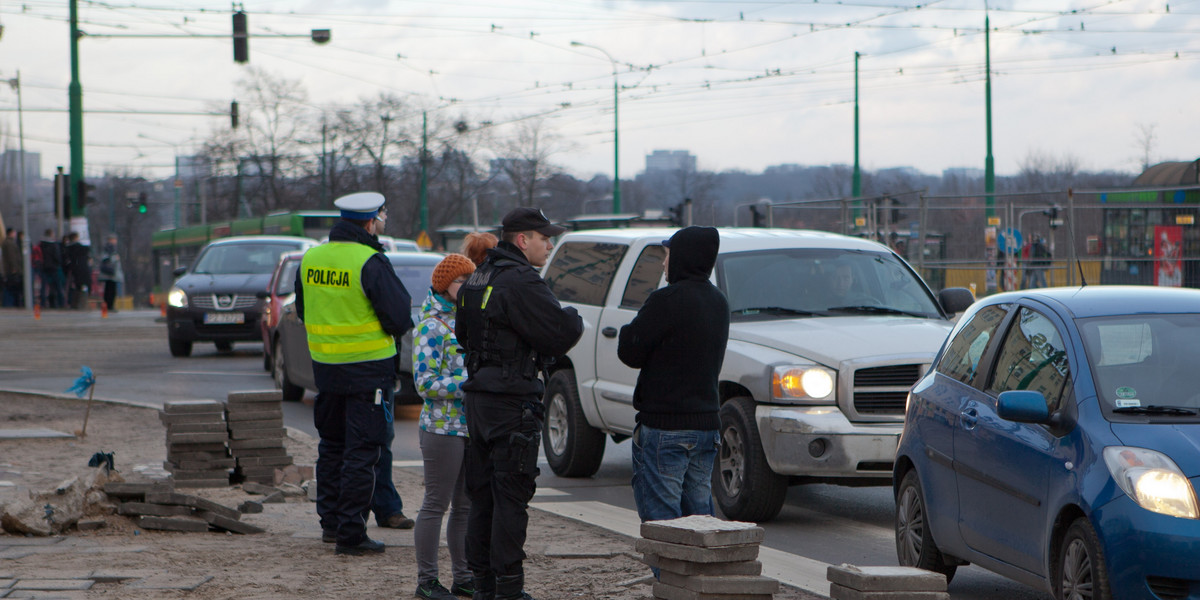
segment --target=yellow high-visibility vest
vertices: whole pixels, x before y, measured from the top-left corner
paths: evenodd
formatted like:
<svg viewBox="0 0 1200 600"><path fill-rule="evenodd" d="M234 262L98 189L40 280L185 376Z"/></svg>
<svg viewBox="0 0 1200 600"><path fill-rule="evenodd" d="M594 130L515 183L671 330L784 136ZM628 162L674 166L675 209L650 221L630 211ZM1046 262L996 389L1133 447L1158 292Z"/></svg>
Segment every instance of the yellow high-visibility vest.
<svg viewBox="0 0 1200 600"><path fill-rule="evenodd" d="M342 364L386 359L396 355L395 339L385 332L362 287L361 276L363 265L377 252L368 246L351 242L330 242L308 249L302 260L300 275L302 283L308 346L313 360L330 364Z"/></svg>

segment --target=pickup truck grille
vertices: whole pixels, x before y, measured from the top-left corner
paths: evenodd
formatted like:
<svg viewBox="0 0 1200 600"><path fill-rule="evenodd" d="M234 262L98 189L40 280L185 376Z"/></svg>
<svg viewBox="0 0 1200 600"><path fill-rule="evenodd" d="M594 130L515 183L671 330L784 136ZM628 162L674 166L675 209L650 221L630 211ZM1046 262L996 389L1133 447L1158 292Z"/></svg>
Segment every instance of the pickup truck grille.
<svg viewBox="0 0 1200 600"><path fill-rule="evenodd" d="M908 364L866 368L855 371L854 378L854 394L853 399L855 411L861 415L903 415L908 389L920 378L922 371L922 364Z"/></svg>

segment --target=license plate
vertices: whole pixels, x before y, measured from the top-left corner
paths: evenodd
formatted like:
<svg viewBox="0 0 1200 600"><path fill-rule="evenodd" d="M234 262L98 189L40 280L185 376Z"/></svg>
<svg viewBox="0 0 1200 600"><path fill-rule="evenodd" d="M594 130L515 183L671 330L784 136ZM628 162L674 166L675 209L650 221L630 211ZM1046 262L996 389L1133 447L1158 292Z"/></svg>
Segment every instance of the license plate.
<svg viewBox="0 0 1200 600"><path fill-rule="evenodd" d="M245 319L244 313L240 312L216 313L210 312L204 314L204 324L243 324Z"/></svg>

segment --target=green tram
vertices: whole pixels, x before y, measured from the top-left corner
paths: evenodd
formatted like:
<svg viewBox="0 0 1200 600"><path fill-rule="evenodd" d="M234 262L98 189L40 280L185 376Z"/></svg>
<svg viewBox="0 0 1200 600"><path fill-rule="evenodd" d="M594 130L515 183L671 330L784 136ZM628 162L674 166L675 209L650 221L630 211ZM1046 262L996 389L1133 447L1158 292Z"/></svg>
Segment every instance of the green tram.
<svg viewBox="0 0 1200 600"><path fill-rule="evenodd" d="M1103 257L1100 282L1106 284L1152 285L1200 288L1200 189L1192 188L1140 190L1100 193L1098 199L1102 208L1101 240L1096 253Z"/></svg>
<svg viewBox="0 0 1200 600"><path fill-rule="evenodd" d="M173 272L177 267L190 265L204 245L213 240L231 236L254 235L280 235L305 237L320 239L327 235L330 229L339 217L339 211L295 211L275 213L260 217L255 217L222 222L161 230L152 235L152 250L155 268L154 288L165 289L173 282Z"/></svg>

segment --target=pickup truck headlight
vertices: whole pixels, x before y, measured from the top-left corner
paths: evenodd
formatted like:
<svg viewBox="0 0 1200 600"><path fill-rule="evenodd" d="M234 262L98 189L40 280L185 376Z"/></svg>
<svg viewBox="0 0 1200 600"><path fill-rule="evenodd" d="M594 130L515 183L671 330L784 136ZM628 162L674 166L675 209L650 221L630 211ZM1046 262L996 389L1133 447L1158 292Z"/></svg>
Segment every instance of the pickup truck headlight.
<svg viewBox="0 0 1200 600"><path fill-rule="evenodd" d="M188 305L188 301L186 293L181 289L177 287L173 287L169 290L167 301L170 306L178 308L186 308Z"/></svg>
<svg viewBox="0 0 1200 600"><path fill-rule="evenodd" d="M835 399L836 373L827 368L813 365L808 366L778 366L774 368L772 379L773 394L776 399L789 400L826 401L821 403L833 403Z"/></svg>
<svg viewBox="0 0 1200 600"><path fill-rule="evenodd" d="M1195 493L1189 481L1171 458L1160 452L1138 447L1113 446L1105 448L1103 454L1106 463L1115 481L1127 495L1147 510L1171 516L1194 519L1199 518Z"/></svg>

